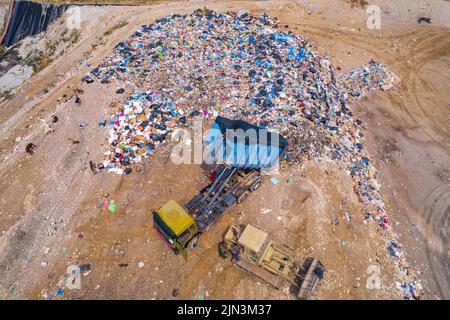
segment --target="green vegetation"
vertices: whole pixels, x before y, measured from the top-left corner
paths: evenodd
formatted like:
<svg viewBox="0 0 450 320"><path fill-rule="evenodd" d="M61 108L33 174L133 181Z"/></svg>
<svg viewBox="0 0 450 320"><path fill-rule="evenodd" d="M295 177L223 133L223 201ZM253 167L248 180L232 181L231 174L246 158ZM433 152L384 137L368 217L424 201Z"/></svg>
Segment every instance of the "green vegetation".
<svg viewBox="0 0 450 320"><path fill-rule="evenodd" d="M79 31L81 30L73 30L71 34L70 35L70 39L69 37L70 42L72 45L77 43L79 41L81 32Z"/></svg>
<svg viewBox="0 0 450 320"><path fill-rule="evenodd" d="M113 27L106 31L103 35L105 37L106 37L110 35L117 30L127 25L128 25L128 21L125 20L121 20Z"/></svg>
<svg viewBox="0 0 450 320"><path fill-rule="evenodd" d="M67 35L68 29L66 28L65 27L61 34L61 37L65 43L67 41L64 41L65 37L66 33Z"/></svg>
<svg viewBox="0 0 450 320"><path fill-rule="evenodd" d="M68 29L64 29L64 30L61 35L61 40L65 43L69 42L72 45L77 43L80 39L80 34L81 34L80 30L74 30L68 35L67 36Z"/></svg>
<svg viewBox="0 0 450 320"><path fill-rule="evenodd" d="M46 47L46 51L48 56L54 56L52 55L56 52L56 48L58 44L58 42L53 42L49 41L45 43Z"/></svg>
<svg viewBox="0 0 450 320"><path fill-rule="evenodd" d="M365 8L369 3L365 0L349 0L349 1L351 4L352 8L357 7Z"/></svg>
<svg viewBox="0 0 450 320"><path fill-rule="evenodd" d="M94 49L98 46L100 45L104 45L106 42L105 38L109 36L115 32L117 30L124 27L124 26L128 25L128 21L124 20L121 20L113 27L104 32L102 36L98 38L97 38L96 42L92 44L92 49Z"/></svg>
<svg viewBox="0 0 450 320"><path fill-rule="evenodd" d="M25 59L23 59L21 63L32 67L34 73L38 73L49 65L54 59L58 54L57 50L58 46L61 42L68 43L72 45L76 44L80 39L81 34L80 30L74 30L67 36L68 30L64 29L59 40L53 41L47 41L45 44L45 51L31 51ZM64 52L63 48L59 54L60 57Z"/></svg>
<svg viewBox="0 0 450 320"><path fill-rule="evenodd" d="M41 51L35 53L32 52L21 62L27 65L32 67L34 72L35 73L39 72L48 66L52 61L52 60L49 56L49 55Z"/></svg>

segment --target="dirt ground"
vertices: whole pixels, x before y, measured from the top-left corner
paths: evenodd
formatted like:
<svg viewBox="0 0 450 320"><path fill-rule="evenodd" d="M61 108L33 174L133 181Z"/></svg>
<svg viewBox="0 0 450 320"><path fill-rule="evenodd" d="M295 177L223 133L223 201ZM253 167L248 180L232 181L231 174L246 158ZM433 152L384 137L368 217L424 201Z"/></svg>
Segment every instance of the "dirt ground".
<svg viewBox="0 0 450 320"><path fill-rule="evenodd" d="M145 7L114 7L86 9L90 16L83 24L79 42L16 90L12 99L1 103L0 128L0 299L195 299L201 294L207 299L293 299L286 288L277 290L218 257L217 246L227 226L232 223L253 223L268 231L272 238L291 247L300 261L314 255L325 264L327 271L316 295L316 299L400 299L402 294L395 288L396 267L385 249L382 232L373 224L364 224L364 209L354 193L350 176L336 164L308 162L299 167L282 168L278 176L279 184L273 185L269 179L241 205L230 210L216 226L201 237L198 248L190 250L188 263L175 255L161 242L152 228L151 212L171 198L184 204L207 182L208 172L197 165L175 165L169 159L171 145L167 145L128 176L91 172L88 161L98 161L108 149L105 131L97 125L108 115L110 102L125 99L115 93L116 88L97 84L80 84L80 79L112 51L114 46L143 24L176 12L187 13L205 5L203 1L168 2ZM367 13L358 1L334 1L253 1L208 2L207 7L220 11L248 9L255 13L265 11L276 17L291 30L308 38L320 53L326 53L343 72L374 59L382 61L401 79L393 90L373 95L352 105L353 110L366 124L367 146L380 171L383 194L390 207L388 211L394 229L399 235L407 257L422 282L425 299L450 299L450 247L448 242L450 202L450 133L450 30L447 25L450 6L442 1L398 1L394 8L389 1L373 1L381 5L384 19L380 30L369 30L366 26ZM90 264L92 269L81 276L81 289L66 290L56 298L58 284L70 265ZM381 265L381 290L368 289L366 285L370 275L367 271L371 265ZM93 47L107 30L124 18L129 23L107 37L103 44ZM120 206L117 213L101 210L101 204L111 198ZM415 21L423 10L432 17L432 25L420 25ZM73 91L76 87L83 90L80 105L74 103ZM37 146L32 156L24 151L30 141ZM58 121L52 124L52 115L58 116ZM431 11L422 3L432 3ZM337 226L331 223L337 218L341 221Z"/></svg>

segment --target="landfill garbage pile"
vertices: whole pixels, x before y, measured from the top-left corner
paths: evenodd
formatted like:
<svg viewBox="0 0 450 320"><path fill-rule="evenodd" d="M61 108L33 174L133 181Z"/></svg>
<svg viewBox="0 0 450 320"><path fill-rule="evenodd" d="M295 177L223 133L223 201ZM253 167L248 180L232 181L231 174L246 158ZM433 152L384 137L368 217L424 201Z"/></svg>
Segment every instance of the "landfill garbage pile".
<svg viewBox="0 0 450 320"><path fill-rule="evenodd" d="M136 93L131 95L128 101L114 112L111 120L100 123L99 126L103 126L110 125L112 128L109 133L109 137L108 142L113 146L112 150L105 153L109 160L105 161L99 165L99 169L106 168L110 171L119 174L128 174L132 172L131 164L141 162L143 158L149 157L157 145L165 141L167 136L167 133L180 124L186 124L186 118L183 110L174 108L174 102L160 98L157 94L148 92L144 94Z"/></svg>
<svg viewBox="0 0 450 320"><path fill-rule="evenodd" d="M104 60L82 80L90 84L95 78L103 84L115 87L117 94L131 93L124 103L115 105L110 119L99 124L109 129L109 142L112 147L99 167L118 174L130 174L133 165L152 155L177 127L188 126L195 120L204 120L219 115L234 119L241 119L268 129L275 129L290 141L286 157L289 163L300 163L306 159L322 161L340 161L346 165L355 184L354 190L367 208L367 219L376 221L383 230L388 229L388 219L377 179L377 171L363 144L362 122L354 117L348 104L352 98L360 98L369 93L389 89L395 77L380 63L371 61L368 65L337 76L329 59L316 53L311 45L304 38L284 29L265 14L255 17L247 13L217 13L207 10L196 10L192 15L175 14L141 27L126 40L117 45L112 56ZM413 285L413 289L405 293L405 298L417 298L419 287ZM401 270L406 270L404 258L396 256Z"/></svg>

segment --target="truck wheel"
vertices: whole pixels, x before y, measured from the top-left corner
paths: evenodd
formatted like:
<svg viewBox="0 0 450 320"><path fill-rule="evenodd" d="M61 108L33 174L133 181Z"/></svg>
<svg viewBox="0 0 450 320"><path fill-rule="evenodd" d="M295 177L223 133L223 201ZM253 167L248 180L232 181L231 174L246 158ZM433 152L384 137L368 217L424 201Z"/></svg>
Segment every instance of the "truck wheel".
<svg viewBox="0 0 450 320"><path fill-rule="evenodd" d="M250 191L254 192L255 191L259 188L261 184L261 180L259 179L257 180L251 185L250 190Z"/></svg>
<svg viewBox="0 0 450 320"><path fill-rule="evenodd" d="M248 196L248 192L244 192L237 200L237 203L240 204L244 201L245 201Z"/></svg>

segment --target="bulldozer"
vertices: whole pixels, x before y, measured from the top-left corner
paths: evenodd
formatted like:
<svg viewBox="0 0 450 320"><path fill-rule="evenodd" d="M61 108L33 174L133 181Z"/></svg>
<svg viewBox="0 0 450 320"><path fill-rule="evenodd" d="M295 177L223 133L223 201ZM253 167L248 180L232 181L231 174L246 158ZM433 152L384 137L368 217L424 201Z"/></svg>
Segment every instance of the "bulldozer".
<svg viewBox="0 0 450 320"><path fill-rule="evenodd" d="M311 258L306 259L305 263L301 265L294 260L292 250L285 246L270 240L268 234L261 229L251 224L245 226L239 225L231 225L224 237L224 241L219 246L219 253L223 258L227 258L227 253L231 253L233 263L245 270L264 280L277 289L280 289L285 282L290 283L290 291L300 299L311 299L313 294L324 274L325 269L321 262L317 259Z"/></svg>

